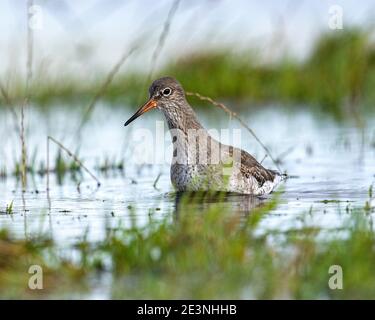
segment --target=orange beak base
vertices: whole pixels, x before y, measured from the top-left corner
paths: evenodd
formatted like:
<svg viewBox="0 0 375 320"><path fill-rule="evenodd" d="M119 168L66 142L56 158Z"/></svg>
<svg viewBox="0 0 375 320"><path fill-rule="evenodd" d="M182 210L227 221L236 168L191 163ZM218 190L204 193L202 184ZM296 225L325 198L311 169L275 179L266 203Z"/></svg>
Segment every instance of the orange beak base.
<svg viewBox="0 0 375 320"><path fill-rule="evenodd" d="M126 126L129 124L144 113L148 112L149 110L153 109L157 106L157 102L155 100L151 99L140 108L138 110L133 116L126 121L124 125Z"/></svg>

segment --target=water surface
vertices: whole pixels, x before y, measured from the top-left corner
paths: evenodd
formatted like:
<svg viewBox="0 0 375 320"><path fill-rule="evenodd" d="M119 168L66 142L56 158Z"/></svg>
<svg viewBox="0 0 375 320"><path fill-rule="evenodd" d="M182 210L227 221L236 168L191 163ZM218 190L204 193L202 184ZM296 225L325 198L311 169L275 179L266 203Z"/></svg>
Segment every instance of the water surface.
<svg viewBox="0 0 375 320"><path fill-rule="evenodd" d="M129 127L124 128L123 123L135 111L129 108L102 105L97 108L79 136L75 135L81 116L80 108L55 107L46 114L36 108L29 109L27 115L27 139L29 159L35 154L35 163L46 162L46 136L51 135L78 154L84 162L100 179L102 185L98 189L96 183L85 173L74 178L68 173L61 181L51 173L49 198L46 192L46 177L37 174L28 177L28 189L23 194L19 181L11 175L0 181L0 227L8 227L18 238L44 232L51 234L59 244L65 245L86 234L90 241L101 241L107 226L129 225L134 219L138 225L147 224L150 216L161 218L171 214L175 217L179 199L169 180L170 139L165 131L166 152L152 141L138 141L140 129L147 129L155 133L156 120L163 121L162 116L156 111L139 118ZM292 177L280 186L280 204L262 220L260 228L286 231L300 226L302 214L311 212L309 223L327 229L340 227L344 221L347 207L363 206L368 199L368 189L375 179L375 119L368 119L365 128L358 128L354 122L338 123L331 119L310 113L309 110L289 112L272 106L240 114L269 148L275 158L281 158L280 167ZM199 111L199 116L206 127L217 130L230 128L228 142L238 145L254 155L260 162L265 156L264 151L249 133L234 120L230 120L223 112L212 107L205 112ZM0 134L2 138L0 168L5 168L9 174L14 168L14 159L19 158L20 146L10 115L2 110L0 118ZM219 199L202 197L190 205L192 211L220 201L235 214L248 214L254 206L261 205L267 198L260 199L238 195L229 195ZM124 158L124 170L112 170L101 172L95 168L105 163L106 159L110 162L120 162ZM140 157L162 159L164 151L167 160L159 164L139 163ZM56 146L51 144L50 149L51 166L53 166L57 150ZM241 141L233 140L231 135L234 129L241 129ZM10 215L4 214L5 206L13 201L14 214ZM262 163L267 167L276 168L267 156ZM156 185L155 180L160 175Z"/></svg>

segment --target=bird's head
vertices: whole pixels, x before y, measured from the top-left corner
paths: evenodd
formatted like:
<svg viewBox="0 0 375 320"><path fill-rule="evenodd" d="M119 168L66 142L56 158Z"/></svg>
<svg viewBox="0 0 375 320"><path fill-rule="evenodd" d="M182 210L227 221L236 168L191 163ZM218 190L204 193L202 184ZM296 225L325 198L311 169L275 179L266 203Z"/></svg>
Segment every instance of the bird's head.
<svg viewBox="0 0 375 320"><path fill-rule="evenodd" d="M152 109L157 108L163 111L167 114L171 114L174 112L178 112L179 106L183 105L183 102L185 102L185 96L183 88L177 80L171 77L164 77L154 81L149 89L149 100L142 106L137 110L135 114L126 121L125 126L129 124L134 120L143 114Z"/></svg>

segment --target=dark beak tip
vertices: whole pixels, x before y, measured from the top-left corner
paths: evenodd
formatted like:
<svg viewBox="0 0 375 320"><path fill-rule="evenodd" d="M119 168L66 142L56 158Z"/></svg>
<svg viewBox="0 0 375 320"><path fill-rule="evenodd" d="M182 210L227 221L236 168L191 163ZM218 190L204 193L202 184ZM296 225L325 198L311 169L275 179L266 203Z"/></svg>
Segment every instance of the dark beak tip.
<svg viewBox="0 0 375 320"><path fill-rule="evenodd" d="M139 115L136 114L134 115L124 123L125 128L127 126L137 118L138 118Z"/></svg>
<svg viewBox="0 0 375 320"><path fill-rule="evenodd" d="M151 100L148 101L148 102L139 109L137 109L139 110L125 122L124 126L126 126L128 125L144 113L155 107L156 105L155 101Z"/></svg>

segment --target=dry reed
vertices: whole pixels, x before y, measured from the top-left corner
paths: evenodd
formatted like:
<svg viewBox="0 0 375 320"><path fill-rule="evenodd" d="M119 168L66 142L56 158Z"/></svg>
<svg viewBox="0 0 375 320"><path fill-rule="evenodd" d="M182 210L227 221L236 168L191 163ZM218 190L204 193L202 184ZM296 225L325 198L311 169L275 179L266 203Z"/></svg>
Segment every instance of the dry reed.
<svg viewBox="0 0 375 320"><path fill-rule="evenodd" d="M101 183L97 177L86 167L78 157L77 155L76 155L61 143L54 138L48 135L47 140L47 162L46 160L47 166L47 170L46 168L47 174L47 192L49 189L49 174L50 170L49 163L50 165L49 158L49 141L50 141L54 142L57 146L67 153L78 165L82 168L97 182L97 186L100 187Z"/></svg>
<svg viewBox="0 0 375 320"><path fill-rule="evenodd" d="M161 51L164 46L167 37L170 29L170 26L172 22L174 16L177 11L180 1L181 0L175 0L174 2L173 0L171 7L169 11L166 19L163 26L163 29L159 37L158 41L151 58L151 67L147 78L146 84L147 84L151 81L157 62L159 56Z"/></svg>
<svg viewBox="0 0 375 320"><path fill-rule="evenodd" d="M123 53L123 54L117 62L112 68L105 79L105 80L100 88L91 101L83 115L82 119L79 126L78 125L77 134L78 134L88 120L98 101L102 96L115 76L117 74L121 67L132 54L138 49L138 45L135 45L129 50Z"/></svg>

